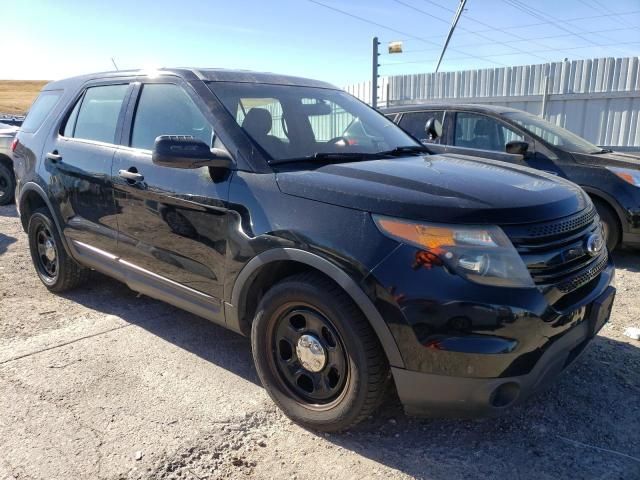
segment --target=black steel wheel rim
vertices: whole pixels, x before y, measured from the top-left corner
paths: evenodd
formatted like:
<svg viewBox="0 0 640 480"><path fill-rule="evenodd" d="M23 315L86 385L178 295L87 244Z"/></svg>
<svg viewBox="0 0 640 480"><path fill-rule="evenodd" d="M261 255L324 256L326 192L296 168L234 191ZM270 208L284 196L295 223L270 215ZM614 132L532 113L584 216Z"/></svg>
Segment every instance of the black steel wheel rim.
<svg viewBox="0 0 640 480"><path fill-rule="evenodd" d="M336 328L326 316L311 306L300 305L288 308L278 315L273 327L271 338L272 359L279 379L298 400L309 405L326 406L336 401L344 391L348 373L348 362L344 344ZM307 338L311 337L321 346L324 353L324 366L318 371L308 370L297 353L300 340L303 336Z"/></svg>
<svg viewBox="0 0 640 480"><path fill-rule="evenodd" d="M58 273L59 266L57 245L53 236L49 228L43 224L39 224L35 232L34 236L37 252L37 266L41 274L51 279L55 279Z"/></svg>

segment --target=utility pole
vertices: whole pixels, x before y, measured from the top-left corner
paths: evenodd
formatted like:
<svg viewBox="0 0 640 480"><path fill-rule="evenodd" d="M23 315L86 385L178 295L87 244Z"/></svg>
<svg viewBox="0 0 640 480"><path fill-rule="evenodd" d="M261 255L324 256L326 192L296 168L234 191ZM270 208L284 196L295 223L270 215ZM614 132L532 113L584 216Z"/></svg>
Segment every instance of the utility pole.
<svg viewBox="0 0 640 480"><path fill-rule="evenodd" d="M435 71L437 73L440 66L442 60L444 56L450 40L456 27L456 26L465 6L467 0L460 0L460 3L456 12L449 32L446 38L445 43L437 64Z"/></svg>
<svg viewBox="0 0 640 480"><path fill-rule="evenodd" d="M379 76L378 72L379 62L379 48L380 42L378 41L378 37L373 37L372 44L372 69L371 100L371 104L373 108L377 108L378 96L378 80Z"/></svg>

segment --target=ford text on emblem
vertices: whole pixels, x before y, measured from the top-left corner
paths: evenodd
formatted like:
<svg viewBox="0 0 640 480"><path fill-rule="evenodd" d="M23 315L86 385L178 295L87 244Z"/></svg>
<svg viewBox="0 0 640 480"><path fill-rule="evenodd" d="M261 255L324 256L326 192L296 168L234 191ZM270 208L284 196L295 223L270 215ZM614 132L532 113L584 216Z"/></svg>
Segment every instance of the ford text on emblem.
<svg viewBox="0 0 640 480"><path fill-rule="evenodd" d="M599 233L593 233L587 237L585 244L586 249L589 255L594 256L598 254L602 249L604 245L604 240L603 236Z"/></svg>

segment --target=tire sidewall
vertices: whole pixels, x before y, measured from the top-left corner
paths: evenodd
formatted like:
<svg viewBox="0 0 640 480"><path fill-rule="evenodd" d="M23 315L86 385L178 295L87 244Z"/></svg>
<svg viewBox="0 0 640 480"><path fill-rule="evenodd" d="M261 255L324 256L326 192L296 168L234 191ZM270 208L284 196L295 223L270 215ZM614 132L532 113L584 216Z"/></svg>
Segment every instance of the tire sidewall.
<svg viewBox="0 0 640 480"><path fill-rule="evenodd" d="M619 244L621 240L621 232L619 226L618 221L610 207L598 201L594 202L597 211L602 223L606 225L607 233L606 243L609 251L613 251Z"/></svg>
<svg viewBox="0 0 640 480"><path fill-rule="evenodd" d="M251 343L254 360L260 380L273 400L290 418L299 423L318 429L337 430L342 425L347 426L354 421L366 399L367 369L367 360L364 348L346 317L346 312L340 311L324 293L310 284L286 282L276 286L266 294L261 302L252 325ZM270 350L270 341L269 336L282 305L288 303L295 303L311 305L330 320L340 335L346 353L348 370L346 383L340 397L325 408L319 409L311 408L291 393L278 376L276 367L272 363L273 354Z"/></svg>
<svg viewBox="0 0 640 480"><path fill-rule="evenodd" d="M61 270L63 262L62 254L64 254L63 247L56 229L52 221L48 216L41 212L36 212L30 217L28 228L28 233L29 247L34 267L39 278L48 288L55 288L61 276ZM52 278L40 271L37 247L35 244L35 235L37 228L41 225L45 225L51 232L55 241L56 253L58 257L58 270L56 276Z"/></svg>

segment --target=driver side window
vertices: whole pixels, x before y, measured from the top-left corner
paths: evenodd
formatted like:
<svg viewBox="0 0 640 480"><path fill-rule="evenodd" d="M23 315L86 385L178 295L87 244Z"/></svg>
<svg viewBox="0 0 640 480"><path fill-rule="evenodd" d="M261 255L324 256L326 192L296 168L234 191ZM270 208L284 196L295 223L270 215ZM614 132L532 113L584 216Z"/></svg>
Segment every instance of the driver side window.
<svg viewBox="0 0 640 480"><path fill-rule="evenodd" d="M144 84L139 98L132 130L130 146L135 148L152 150L156 137L163 135L188 135L201 140L211 146L213 139L213 129L195 103L180 86L172 84Z"/></svg>
<svg viewBox="0 0 640 480"><path fill-rule="evenodd" d="M505 147L508 142L515 140L523 141L524 137L492 118L485 115L462 112L456 113L454 144L456 146L474 149L505 152Z"/></svg>

